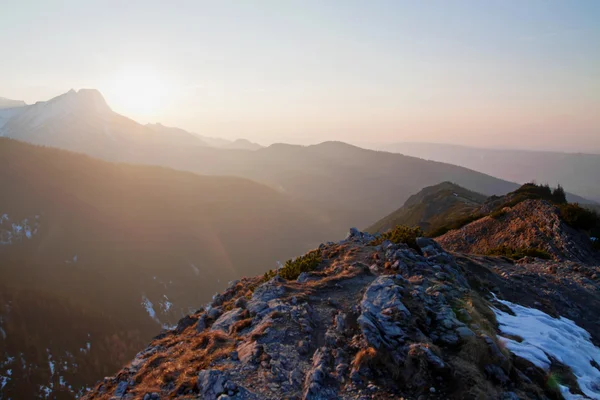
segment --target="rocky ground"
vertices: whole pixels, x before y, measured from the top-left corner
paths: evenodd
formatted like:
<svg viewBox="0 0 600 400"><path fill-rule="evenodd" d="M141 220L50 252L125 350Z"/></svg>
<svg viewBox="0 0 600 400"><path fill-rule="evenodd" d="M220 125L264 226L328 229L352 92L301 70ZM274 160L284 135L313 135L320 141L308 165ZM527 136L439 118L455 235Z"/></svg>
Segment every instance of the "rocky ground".
<svg viewBox="0 0 600 400"><path fill-rule="evenodd" d="M517 263L500 258L455 255L445 252L433 239L417 239L418 249L388 242L373 246L373 236L353 230L346 241L321 245L322 262L315 271L302 273L296 281L288 281L277 276L267 281L260 277L233 282L225 292L217 295L209 306L181 320L175 329L165 331L116 376L104 378L85 398L90 399L299 399L562 399L560 388L549 383L549 372L509 352L501 339L493 310L503 305L493 300L493 295L573 318L598 339L599 328L596 313L600 299L596 268L572 262L544 262L532 259ZM553 361L553 370L562 370L562 384L574 393L581 393L568 367Z"/></svg>
<svg viewBox="0 0 600 400"><path fill-rule="evenodd" d="M513 249L524 248L537 248L545 251L556 260L571 260L593 264L599 262L597 252L593 251L590 240L586 235L570 227L561 221L558 208L545 200L526 200L512 207L506 207L501 211L473 222L459 229L451 231L435 239L444 249L467 254L486 254L490 251L500 246L506 246Z"/></svg>

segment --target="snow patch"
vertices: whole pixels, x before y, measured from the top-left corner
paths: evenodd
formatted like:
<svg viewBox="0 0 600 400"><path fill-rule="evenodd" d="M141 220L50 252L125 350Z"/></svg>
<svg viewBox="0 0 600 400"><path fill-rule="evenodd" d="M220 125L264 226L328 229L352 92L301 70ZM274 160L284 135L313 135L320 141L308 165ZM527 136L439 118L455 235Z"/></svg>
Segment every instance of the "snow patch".
<svg viewBox="0 0 600 400"><path fill-rule="evenodd" d="M522 342L503 337L499 337L509 350L518 356L528 360L540 368L548 370L551 364L551 357L570 367L574 374L583 393L593 399L600 399L600 371L592 366L592 362L600 364L600 349L594 346L591 340L591 335L585 330L576 325L573 321L563 317L557 319L539 310L526 307L496 298L497 301L511 309L515 315L493 308L501 333L522 337ZM569 397L575 399L578 397Z"/></svg>
<svg viewBox="0 0 600 400"><path fill-rule="evenodd" d="M154 307L152 302L145 296L142 296L142 300L141 304L146 310L150 317L158 323L160 324L160 322L153 307Z"/></svg>
<svg viewBox="0 0 600 400"><path fill-rule="evenodd" d="M1 392L10 380L11 379L7 376L4 376L0 375L0 390Z"/></svg>
<svg viewBox="0 0 600 400"><path fill-rule="evenodd" d="M159 303L160 307L162 312L166 313L170 311L172 307L172 303L171 303L166 295L163 295L163 296L165 300L161 303Z"/></svg>
<svg viewBox="0 0 600 400"><path fill-rule="evenodd" d="M200 275L200 271L194 264L190 264L190 266L194 272L196 276L199 276Z"/></svg>

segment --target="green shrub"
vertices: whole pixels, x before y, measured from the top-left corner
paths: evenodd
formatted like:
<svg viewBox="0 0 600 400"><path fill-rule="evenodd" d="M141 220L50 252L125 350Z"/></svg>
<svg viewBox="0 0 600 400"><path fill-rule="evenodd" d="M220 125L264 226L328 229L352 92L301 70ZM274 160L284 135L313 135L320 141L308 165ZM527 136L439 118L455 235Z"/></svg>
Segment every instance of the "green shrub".
<svg viewBox="0 0 600 400"><path fill-rule="evenodd" d="M505 245L502 245L495 248L489 249L486 253L486 255L495 256L501 256L517 260L527 256L539 258L544 259L550 259L553 257L548 252L542 249L536 248L527 248L523 247L519 248L512 248Z"/></svg>
<svg viewBox="0 0 600 400"><path fill-rule="evenodd" d="M581 229L588 231L600 226L600 217L594 211L583 208L576 203L570 203L568 204L564 204L560 206L560 216L563 221L574 228Z"/></svg>
<svg viewBox="0 0 600 400"><path fill-rule="evenodd" d="M279 276L288 280L295 280L303 272L309 272L315 270L323 260L321 249L316 249L302 256L286 261L283 267L279 269ZM274 277L277 273L275 270L271 270L266 272L263 278L264 281L267 281Z"/></svg>
<svg viewBox="0 0 600 400"><path fill-rule="evenodd" d="M401 225L399 225L394 228L382 234L370 243L371 246L376 246L382 244L386 239L393 243L402 243L406 244L410 247L420 252L420 250L416 243L416 239L423 236L423 233L420 227L413 227L413 228Z"/></svg>
<svg viewBox="0 0 600 400"><path fill-rule="evenodd" d="M565 191L560 184L553 191L549 185L538 185L534 183L526 183L512 193L512 199L509 201L501 205L500 208L508 207L512 207L526 200L532 199L535 200L546 200L556 204L565 204L567 203Z"/></svg>
<svg viewBox="0 0 600 400"><path fill-rule="evenodd" d="M507 212L504 207L491 212L489 216L494 219L498 220L499 219L503 216L507 214Z"/></svg>

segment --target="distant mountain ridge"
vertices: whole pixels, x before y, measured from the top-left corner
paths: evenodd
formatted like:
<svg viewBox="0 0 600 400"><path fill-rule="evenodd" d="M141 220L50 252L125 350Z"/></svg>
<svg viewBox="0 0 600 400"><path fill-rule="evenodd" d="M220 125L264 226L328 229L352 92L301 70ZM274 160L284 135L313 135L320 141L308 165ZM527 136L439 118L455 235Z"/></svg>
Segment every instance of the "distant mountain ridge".
<svg viewBox="0 0 600 400"><path fill-rule="evenodd" d="M234 141L230 141L225 139L209 137L189 132L179 128L172 127L168 127L159 123L154 124L146 124L145 126L155 131L171 135L173 134L178 135L191 135L200 138L204 145L218 148L237 149L256 150L264 147L260 145L249 141L245 139L238 139Z"/></svg>
<svg viewBox="0 0 600 400"><path fill-rule="evenodd" d="M600 154L585 154L516 150L487 149L445 144L423 143L398 143L381 147L385 150L426 159L449 163L466 167L504 179L522 184L533 181L555 185L559 183L563 185L567 191L574 193L593 201L600 202L600 175L594 172L600 170Z"/></svg>
<svg viewBox="0 0 600 400"><path fill-rule="evenodd" d="M487 196L468 190L451 182L443 182L439 184L424 188L418 193L410 197L401 208L372 225L366 230L372 233L385 231L393 228L398 225L413 226L419 226L426 234L434 231L454 220L465 218L477 211L487 198Z"/></svg>
<svg viewBox="0 0 600 400"><path fill-rule="evenodd" d="M7 99L7 98L0 97L0 109L11 108L27 106L26 105L25 101Z"/></svg>

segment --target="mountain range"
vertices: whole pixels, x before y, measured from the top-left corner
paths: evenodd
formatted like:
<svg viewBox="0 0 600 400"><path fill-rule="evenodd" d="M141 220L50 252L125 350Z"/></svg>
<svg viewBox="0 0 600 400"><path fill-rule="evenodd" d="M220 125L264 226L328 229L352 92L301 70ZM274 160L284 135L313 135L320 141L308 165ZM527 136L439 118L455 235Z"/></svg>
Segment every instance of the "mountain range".
<svg viewBox="0 0 600 400"><path fill-rule="evenodd" d="M446 144L422 143L398 143L382 147L386 150L430 160L459 165L500 178L519 183L525 183L534 181L553 185L562 184L566 190L596 202L600 202L600 175L594 172L600 170L600 154L590 154L513 150L488 149Z"/></svg>

